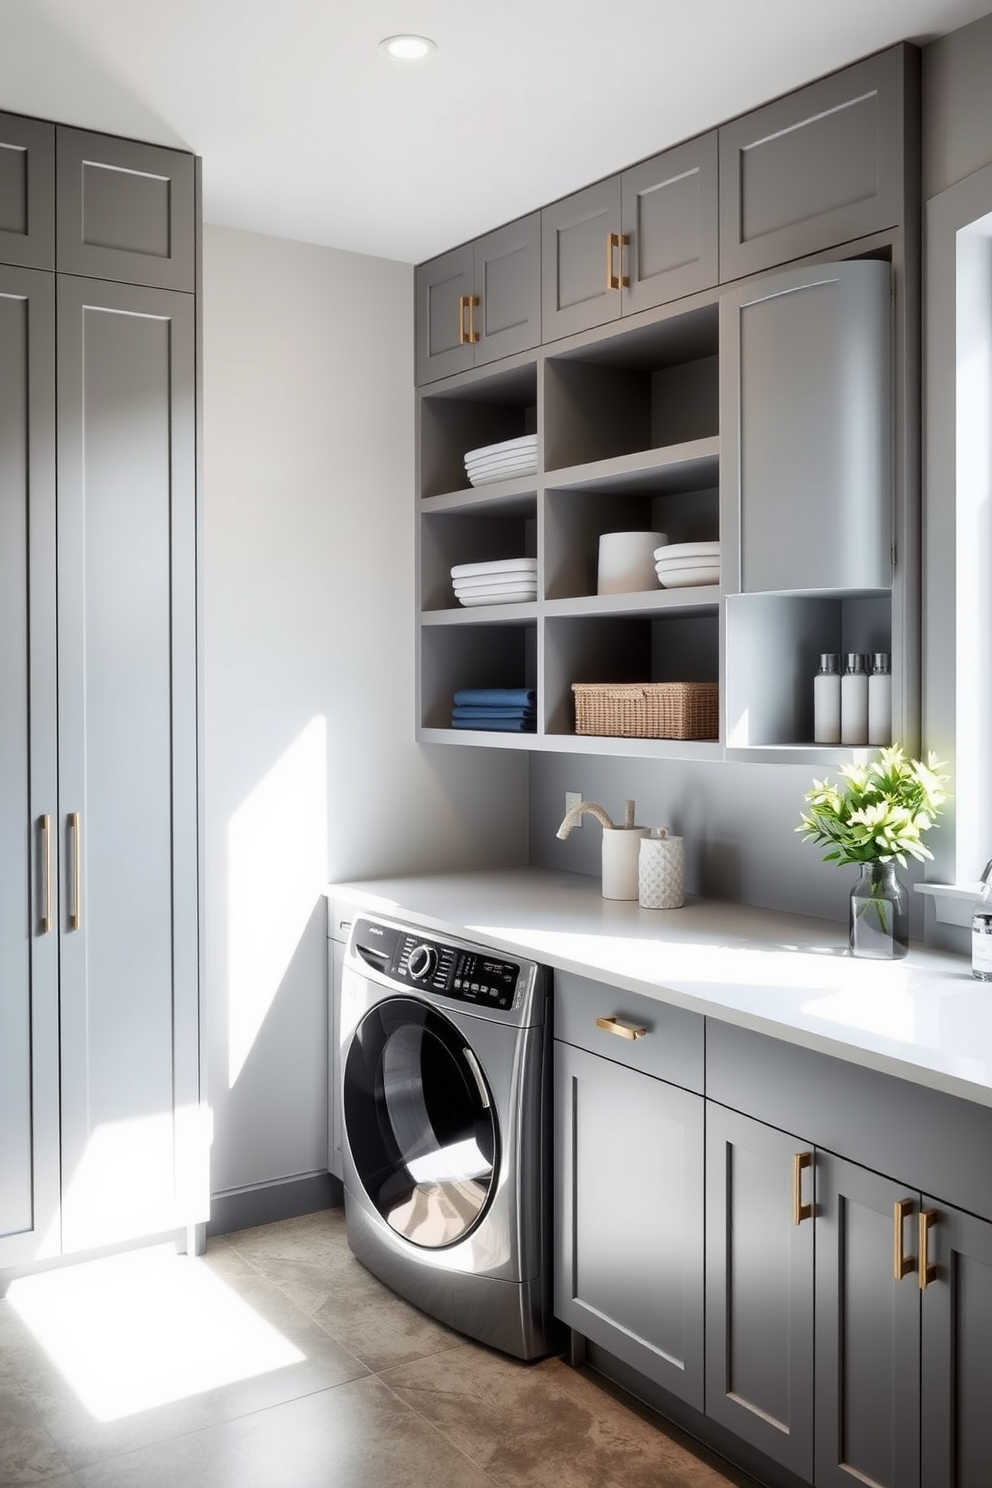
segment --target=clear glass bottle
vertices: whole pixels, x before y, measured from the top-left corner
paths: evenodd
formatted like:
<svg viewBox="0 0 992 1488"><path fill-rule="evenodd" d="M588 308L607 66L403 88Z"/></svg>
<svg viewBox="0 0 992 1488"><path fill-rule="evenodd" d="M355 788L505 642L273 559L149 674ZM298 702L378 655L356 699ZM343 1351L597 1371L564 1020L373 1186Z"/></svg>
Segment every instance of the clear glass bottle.
<svg viewBox="0 0 992 1488"><path fill-rule="evenodd" d="M860 864L861 877L851 893L850 906L849 941L851 953L858 957L874 959L895 959L907 955L909 940L909 915L908 892L897 876L893 863L867 862Z"/></svg>
<svg viewBox="0 0 992 1488"><path fill-rule="evenodd" d="M839 744L841 739L841 692L840 655L836 653L820 653L819 668L815 675L813 684L814 742L824 744Z"/></svg>
<svg viewBox="0 0 992 1488"><path fill-rule="evenodd" d="M847 653L845 663L845 670L841 680L841 743L848 745L866 745L868 741L868 678L864 655L857 653Z"/></svg>
<svg viewBox="0 0 992 1488"><path fill-rule="evenodd" d="M888 653L873 653L872 669L868 679L868 744L884 746L891 744L891 689L890 658Z"/></svg>

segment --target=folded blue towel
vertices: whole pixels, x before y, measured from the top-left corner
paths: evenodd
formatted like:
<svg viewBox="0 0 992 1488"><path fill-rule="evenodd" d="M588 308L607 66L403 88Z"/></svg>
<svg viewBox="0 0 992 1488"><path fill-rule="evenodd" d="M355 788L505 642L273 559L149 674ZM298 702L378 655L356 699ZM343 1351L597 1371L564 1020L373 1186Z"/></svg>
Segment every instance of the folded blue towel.
<svg viewBox="0 0 992 1488"><path fill-rule="evenodd" d="M508 719L536 719L536 710L532 708L500 709L492 708L455 707L452 712L453 717L468 721L473 720L484 721L497 718Z"/></svg>
<svg viewBox="0 0 992 1488"><path fill-rule="evenodd" d="M453 699L455 706L471 706L494 707L503 709L533 706L536 704L536 689L517 689L483 688L457 690Z"/></svg>
<svg viewBox="0 0 992 1488"><path fill-rule="evenodd" d="M457 729L485 730L516 732L535 732L535 720L531 717L508 718L497 715L484 719L474 720L452 717L451 726Z"/></svg>

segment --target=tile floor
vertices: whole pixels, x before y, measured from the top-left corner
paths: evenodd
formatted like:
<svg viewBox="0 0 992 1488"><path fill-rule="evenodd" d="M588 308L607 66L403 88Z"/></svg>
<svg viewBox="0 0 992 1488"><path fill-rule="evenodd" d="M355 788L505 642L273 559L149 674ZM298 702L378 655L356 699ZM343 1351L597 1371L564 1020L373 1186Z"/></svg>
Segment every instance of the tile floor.
<svg viewBox="0 0 992 1488"><path fill-rule="evenodd" d="M460 1338L391 1294L353 1258L347 1246L341 1209L213 1239L204 1258L178 1257L168 1248L77 1266L16 1282L0 1305L0 1488L452 1488L746 1488L751 1482L584 1371L574 1371L559 1358L523 1365Z"/></svg>

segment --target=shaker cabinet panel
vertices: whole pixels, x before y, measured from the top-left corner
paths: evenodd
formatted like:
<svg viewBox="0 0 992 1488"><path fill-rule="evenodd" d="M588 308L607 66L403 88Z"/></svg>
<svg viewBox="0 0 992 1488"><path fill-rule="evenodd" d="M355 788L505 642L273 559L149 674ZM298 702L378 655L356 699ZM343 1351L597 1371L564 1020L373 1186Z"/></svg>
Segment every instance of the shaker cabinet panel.
<svg viewBox="0 0 992 1488"><path fill-rule="evenodd" d="M474 277L473 245L468 244L419 266L415 274L415 314L416 380L418 384L470 369L474 364L474 348L466 339L466 321L463 314L464 297L473 293Z"/></svg>
<svg viewBox="0 0 992 1488"><path fill-rule="evenodd" d="M564 1322L694 1407L702 1409L703 1098L562 1043L555 1043L556 1244L556 1314Z"/></svg>
<svg viewBox="0 0 992 1488"><path fill-rule="evenodd" d="M891 585L892 403L891 271L887 262L857 261L785 272L724 297L721 306L722 427L736 434L726 441L721 473L733 528L739 523L740 588L743 593L884 589Z"/></svg>
<svg viewBox="0 0 992 1488"><path fill-rule="evenodd" d="M723 283L899 224L904 214L904 116L907 89L913 89L913 49L899 46L820 80L720 128L720 278Z"/></svg>
<svg viewBox="0 0 992 1488"><path fill-rule="evenodd" d="M620 176L611 177L545 208L541 214L542 270L542 333L545 343L619 318L621 311L619 287L611 287L610 276L620 274L620 247L611 248L611 236L616 239L620 230Z"/></svg>
<svg viewBox="0 0 992 1488"><path fill-rule="evenodd" d="M629 283L621 291L622 310L624 314L642 310L715 285L718 281L717 133L712 132L625 171L622 177L622 233L630 240L624 251Z"/></svg>
<svg viewBox="0 0 992 1488"><path fill-rule="evenodd" d="M55 467L52 437L55 401L55 336L53 275L0 266L0 716L0 964L0 1268L58 1253L58 938L53 896L58 870L55 726Z"/></svg>
<svg viewBox="0 0 992 1488"><path fill-rule="evenodd" d="M47 122L0 113L0 263L50 269L55 266L55 126Z"/></svg>
<svg viewBox="0 0 992 1488"><path fill-rule="evenodd" d="M812 1151L796 1138L707 1101L706 1124L706 1414L808 1482L813 1478L813 1264L814 1246L812 1212L795 1222L796 1157ZM812 1204L813 1172L801 1168L802 1202Z"/></svg>
<svg viewBox="0 0 992 1488"><path fill-rule="evenodd" d="M922 1445L921 1482L924 1488L985 1488L992 1459L992 1414L989 1410L988 1382L992 1377L992 1224L924 1196L923 1207L935 1220L928 1236L927 1261L934 1269L922 1294Z"/></svg>
<svg viewBox="0 0 992 1488"><path fill-rule="evenodd" d="M474 244L474 292L480 303L473 311L480 339L475 345L475 361L477 365L529 349L539 344L541 337L541 294L540 213L533 213L489 234Z"/></svg>
<svg viewBox="0 0 992 1488"><path fill-rule="evenodd" d="M57 182L59 196L57 266L61 272L191 292L195 286L195 185L193 156L178 151L59 126L57 133Z"/></svg>
<svg viewBox="0 0 992 1488"><path fill-rule="evenodd" d="M920 1293L916 1261L919 1197L885 1177L818 1151L816 1207L816 1450L815 1481L819 1488L848 1488L851 1482L878 1484L880 1488L919 1488L919 1413ZM905 1260L896 1277L894 1257Z"/></svg>
<svg viewBox="0 0 992 1488"><path fill-rule="evenodd" d="M166 1230L189 1220L179 1210L177 1129L196 1105L195 1031L196 1027L195 493L193 301L186 294L59 277L59 785L68 868L62 891L62 1104L64 1249L76 1250Z"/></svg>

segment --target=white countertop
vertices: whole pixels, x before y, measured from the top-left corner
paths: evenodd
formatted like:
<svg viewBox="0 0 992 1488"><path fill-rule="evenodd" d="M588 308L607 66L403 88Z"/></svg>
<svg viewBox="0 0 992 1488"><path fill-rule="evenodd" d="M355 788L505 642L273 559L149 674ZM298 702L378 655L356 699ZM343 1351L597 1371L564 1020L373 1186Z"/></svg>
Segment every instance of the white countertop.
<svg viewBox="0 0 992 1488"><path fill-rule="evenodd" d="M992 1106L992 984L975 981L966 958L913 946L906 958L891 963L856 959L848 953L846 924L697 898L678 910L644 910L636 902L603 900L596 878L540 868L519 868L420 875L328 885L329 898L493 947L631 990Z"/></svg>

